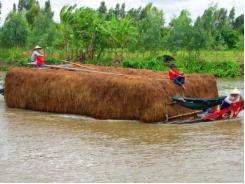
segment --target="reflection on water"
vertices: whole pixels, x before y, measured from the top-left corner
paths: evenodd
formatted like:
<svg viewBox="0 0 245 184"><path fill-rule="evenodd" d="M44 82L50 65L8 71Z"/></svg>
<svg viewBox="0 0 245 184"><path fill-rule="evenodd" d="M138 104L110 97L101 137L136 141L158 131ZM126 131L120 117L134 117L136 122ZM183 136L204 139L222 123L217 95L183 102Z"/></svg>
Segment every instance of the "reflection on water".
<svg viewBox="0 0 245 184"><path fill-rule="evenodd" d="M5 106L4 99L0 96L0 130L1 134L0 145L0 182L243 182L243 123L239 122L227 122L180 125L146 124L130 121L99 121L78 116L36 112L18 109L10 109ZM220 92L226 92L223 83L226 85L226 81L218 81L221 88ZM229 83L228 87L231 89L235 82ZM243 85L238 80L237 84L243 89Z"/></svg>

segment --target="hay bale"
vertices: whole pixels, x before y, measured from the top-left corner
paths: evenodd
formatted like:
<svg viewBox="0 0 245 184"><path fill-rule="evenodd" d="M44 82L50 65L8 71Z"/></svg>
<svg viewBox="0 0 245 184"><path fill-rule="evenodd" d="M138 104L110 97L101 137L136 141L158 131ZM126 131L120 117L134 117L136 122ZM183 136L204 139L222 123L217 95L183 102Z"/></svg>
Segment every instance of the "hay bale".
<svg viewBox="0 0 245 184"><path fill-rule="evenodd" d="M152 122L165 121L166 115L173 116L191 111L176 105L169 105L171 96L178 95L183 95L187 97L194 97L207 98L216 97L218 93L215 79L212 75L200 74L186 74L186 89L184 90L169 80L166 72L158 72L146 70L127 69L119 68L93 66L93 71L109 71L113 73L127 74L126 76L122 76L111 74L106 74L94 72L78 72L56 69L13 68L7 73L5 83L5 99L7 106L14 108L21 108L49 112L78 114L88 116L100 119L121 119L140 120L146 122Z"/></svg>

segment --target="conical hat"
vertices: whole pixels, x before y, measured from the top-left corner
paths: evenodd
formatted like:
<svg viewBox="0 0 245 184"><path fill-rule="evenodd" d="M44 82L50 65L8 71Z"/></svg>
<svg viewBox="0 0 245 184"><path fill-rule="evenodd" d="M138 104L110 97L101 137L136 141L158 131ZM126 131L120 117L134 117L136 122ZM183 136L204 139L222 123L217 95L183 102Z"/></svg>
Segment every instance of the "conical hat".
<svg viewBox="0 0 245 184"><path fill-rule="evenodd" d="M38 45L37 44L33 50L39 49L43 49Z"/></svg>
<svg viewBox="0 0 245 184"><path fill-rule="evenodd" d="M232 90L231 89L230 94L236 94L240 95L242 93L237 89L236 88Z"/></svg>

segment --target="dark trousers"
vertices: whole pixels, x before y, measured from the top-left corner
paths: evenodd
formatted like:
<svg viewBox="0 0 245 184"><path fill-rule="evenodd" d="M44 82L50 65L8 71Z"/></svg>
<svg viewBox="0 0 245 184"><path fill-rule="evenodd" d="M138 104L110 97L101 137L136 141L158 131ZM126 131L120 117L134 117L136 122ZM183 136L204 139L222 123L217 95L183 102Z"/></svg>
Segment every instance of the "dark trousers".
<svg viewBox="0 0 245 184"><path fill-rule="evenodd" d="M181 86L185 84L185 77L181 76L177 76L179 77L176 77L173 79L174 83Z"/></svg>
<svg viewBox="0 0 245 184"><path fill-rule="evenodd" d="M225 101L223 101L220 107L220 110L222 110L231 106L231 104L230 104Z"/></svg>

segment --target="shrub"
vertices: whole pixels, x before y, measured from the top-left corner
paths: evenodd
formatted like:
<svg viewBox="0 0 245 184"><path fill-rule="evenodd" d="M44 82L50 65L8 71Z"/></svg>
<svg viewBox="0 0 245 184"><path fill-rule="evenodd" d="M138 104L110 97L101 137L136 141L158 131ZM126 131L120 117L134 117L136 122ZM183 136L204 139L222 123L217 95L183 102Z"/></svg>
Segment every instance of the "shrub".
<svg viewBox="0 0 245 184"><path fill-rule="evenodd" d="M180 61L180 60L175 62L178 67L180 71L181 69L183 72L194 73L207 73L215 75L217 77L238 77L242 75L241 72L240 66L236 62L230 61L204 61L202 60L198 61L194 60L188 60Z"/></svg>
<svg viewBox="0 0 245 184"><path fill-rule="evenodd" d="M214 61L194 60L179 60L175 62L175 63L180 71L182 71L188 73L206 73L215 75L217 77L238 77L242 75L240 67L236 62L230 61ZM123 62L123 67L130 68L147 69L159 71L165 71L169 70L167 64L162 64L162 62L156 59L148 59L150 60L142 59L128 59Z"/></svg>
<svg viewBox="0 0 245 184"><path fill-rule="evenodd" d="M45 59L45 63L48 64L61 64L62 62L62 60L58 58L52 57L50 57L46 56Z"/></svg>
<svg viewBox="0 0 245 184"><path fill-rule="evenodd" d="M123 62L123 67L127 68L131 68L146 69L154 70L159 71L167 70L167 66L165 66L161 63L163 62L154 58L152 59L145 59L141 58L139 59L128 59Z"/></svg>

